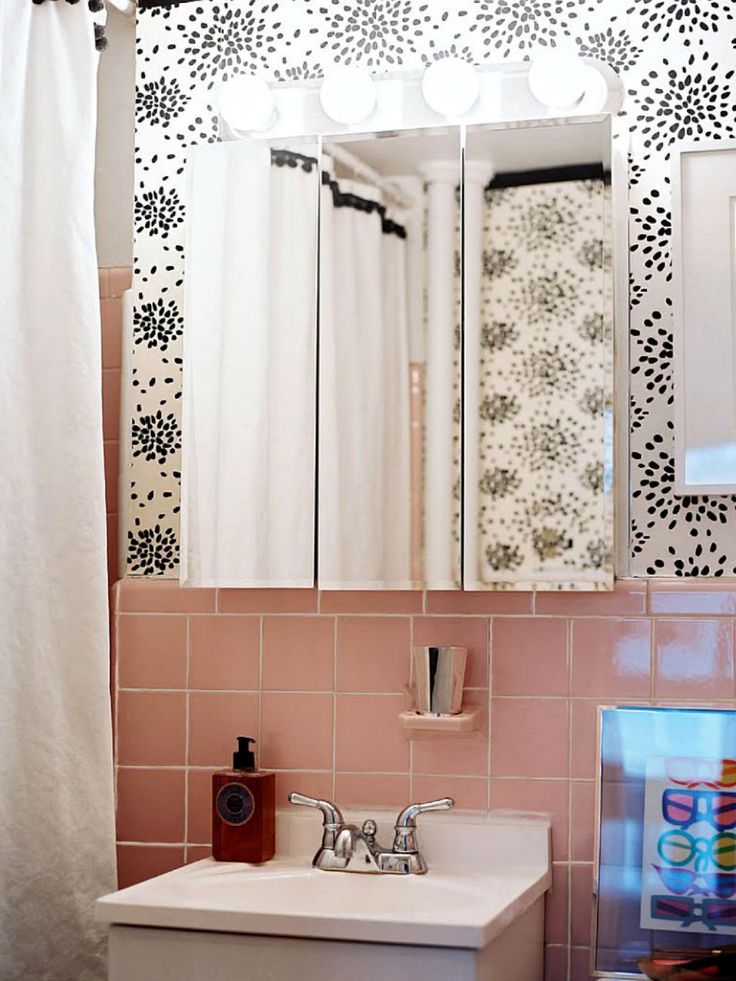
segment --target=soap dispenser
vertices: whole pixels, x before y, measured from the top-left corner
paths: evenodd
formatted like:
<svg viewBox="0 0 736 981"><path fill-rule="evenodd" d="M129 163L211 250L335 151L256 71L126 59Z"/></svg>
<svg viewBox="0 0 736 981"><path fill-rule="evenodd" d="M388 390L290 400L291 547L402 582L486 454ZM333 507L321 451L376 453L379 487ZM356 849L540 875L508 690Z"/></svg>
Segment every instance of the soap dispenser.
<svg viewBox="0 0 736 981"><path fill-rule="evenodd" d="M256 768L255 754L249 746L256 741L249 737L238 736L238 749L233 755L233 769L215 772L212 779L213 804L212 849L214 858L219 861L261 863L273 858L275 850L275 774L261 771Z"/></svg>

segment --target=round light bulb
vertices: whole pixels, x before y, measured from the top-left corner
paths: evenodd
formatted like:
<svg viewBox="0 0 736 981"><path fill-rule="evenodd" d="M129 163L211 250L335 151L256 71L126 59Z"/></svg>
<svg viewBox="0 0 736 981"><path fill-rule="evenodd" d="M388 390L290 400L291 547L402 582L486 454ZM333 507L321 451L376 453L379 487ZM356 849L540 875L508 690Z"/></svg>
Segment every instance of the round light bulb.
<svg viewBox="0 0 736 981"><path fill-rule="evenodd" d="M375 85L371 76L367 71L356 66L338 65L327 74L320 88L320 102L325 113L334 121L345 124L353 124L361 122L367 118L374 109L376 101Z"/></svg>
<svg viewBox="0 0 736 981"><path fill-rule="evenodd" d="M221 115L231 130L240 132L265 131L273 124L276 113L273 94L266 82L253 76L243 75L234 75L222 85L219 95L219 109Z"/></svg>
<svg viewBox="0 0 736 981"><path fill-rule="evenodd" d="M550 108L562 109L574 106L585 94L588 76L585 64L579 56L568 51L551 51L534 60L529 71L528 81L532 93L537 100Z"/></svg>
<svg viewBox="0 0 736 981"><path fill-rule="evenodd" d="M477 102L480 90L478 75L473 66L459 58L449 57L438 60L428 67L424 73L422 81L422 94L427 104L437 113L446 116L458 116L467 113Z"/></svg>

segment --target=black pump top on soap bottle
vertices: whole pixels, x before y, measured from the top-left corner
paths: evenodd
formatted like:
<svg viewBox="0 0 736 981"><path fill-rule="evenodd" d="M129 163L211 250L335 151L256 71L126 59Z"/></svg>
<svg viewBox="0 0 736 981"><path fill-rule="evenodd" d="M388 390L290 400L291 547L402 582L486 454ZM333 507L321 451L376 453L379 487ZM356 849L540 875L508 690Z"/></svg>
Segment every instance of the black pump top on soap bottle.
<svg viewBox="0 0 736 981"><path fill-rule="evenodd" d="M250 743L255 744L256 740L251 737L237 736L238 749L233 755L233 769L241 771L256 771L255 753L250 748Z"/></svg>

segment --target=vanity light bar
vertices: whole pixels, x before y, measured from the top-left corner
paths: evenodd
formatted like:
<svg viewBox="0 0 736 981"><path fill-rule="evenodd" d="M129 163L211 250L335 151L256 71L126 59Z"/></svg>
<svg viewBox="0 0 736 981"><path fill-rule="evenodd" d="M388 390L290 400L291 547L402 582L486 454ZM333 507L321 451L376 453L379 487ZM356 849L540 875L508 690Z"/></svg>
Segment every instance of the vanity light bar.
<svg viewBox="0 0 736 981"><path fill-rule="evenodd" d="M236 75L220 86L219 103L225 138L258 137L328 136L365 129L366 120L376 132L438 125L438 117L453 123L482 124L530 120L553 123L574 116L588 116L619 112L623 101L623 87L613 68L597 59L582 59L574 51L546 53L533 62L474 66L457 58L438 59L423 72L407 72L374 76L358 66L336 65L323 80L276 84L255 76Z"/></svg>

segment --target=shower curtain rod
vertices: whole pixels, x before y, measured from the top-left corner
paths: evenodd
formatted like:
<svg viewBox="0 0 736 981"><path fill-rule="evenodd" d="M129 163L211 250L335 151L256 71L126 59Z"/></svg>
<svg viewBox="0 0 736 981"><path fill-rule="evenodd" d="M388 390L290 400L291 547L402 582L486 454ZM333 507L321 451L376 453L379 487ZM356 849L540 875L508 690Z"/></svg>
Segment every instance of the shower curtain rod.
<svg viewBox="0 0 736 981"><path fill-rule="evenodd" d="M407 196L399 186L390 180L384 177L349 151L342 146L334 144L325 144L325 149L332 158L341 163L356 175L369 181L392 198L393 202L403 208L411 208L415 205L413 199Z"/></svg>

